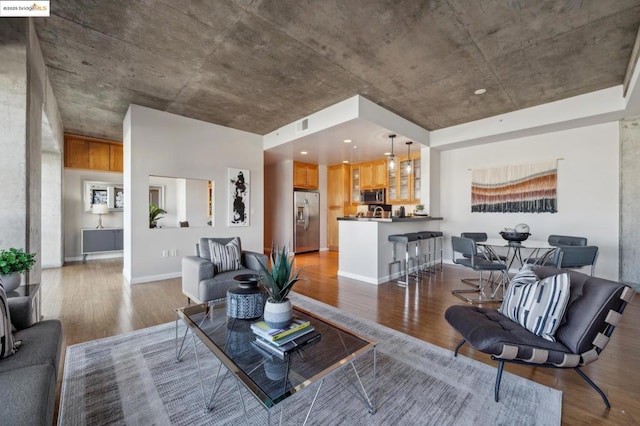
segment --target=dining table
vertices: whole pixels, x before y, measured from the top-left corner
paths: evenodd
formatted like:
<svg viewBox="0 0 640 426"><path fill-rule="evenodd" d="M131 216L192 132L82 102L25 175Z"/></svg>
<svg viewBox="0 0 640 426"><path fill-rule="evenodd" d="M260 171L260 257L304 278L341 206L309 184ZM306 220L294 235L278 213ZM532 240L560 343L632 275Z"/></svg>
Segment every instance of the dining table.
<svg viewBox="0 0 640 426"><path fill-rule="evenodd" d="M557 247L548 243L548 241L527 239L523 241L510 241L500 238L490 238L484 241L479 241L475 243L484 249L484 255L491 260L501 259L500 255L504 256L504 261L507 266L507 272L514 266L519 269L526 263L535 264L541 260L550 258Z"/></svg>

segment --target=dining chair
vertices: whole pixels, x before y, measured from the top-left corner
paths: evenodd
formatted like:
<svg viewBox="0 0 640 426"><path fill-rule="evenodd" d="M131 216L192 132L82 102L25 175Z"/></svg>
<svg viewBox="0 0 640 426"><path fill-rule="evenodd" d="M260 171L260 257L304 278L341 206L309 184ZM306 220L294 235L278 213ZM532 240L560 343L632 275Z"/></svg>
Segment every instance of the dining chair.
<svg viewBox="0 0 640 426"><path fill-rule="evenodd" d="M583 237L559 235L549 235L548 240L549 244L556 247L573 246L587 246L587 238ZM525 263L539 265L551 264L556 251L555 249L549 250L541 256L527 259Z"/></svg>
<svg viewBox="0 0 640 426"><path fill-rule="evenodd" d="M463 238L469 238L475 241L476 243L481 242L485 242L488 238L488 234L484 232L462 232L460 236ZM464 283L475 287L480 285L480 278L464 278L460 280ZM479 257L480 256L486 259L488 253L481 248L480 249ZM493 258L492 260L497 260L506 261L506 256L498 255L498 259Z"/></svg>
<svg viewBox="0 0 640 426"><path fill-rule="evenodd" d="M593 276L595 271L595 266L598 255L598 246L563 246L556 249L553 259L549 264L560 268L571 268L569 269L579 268L587 266L591 267L590 275Z"/></svg>
<svg viewBox="0 0 640 426"><path fill-rule="evenodd" d="M506 271L507 267L505 263L499 261L486 259L483 255L479 255L476 243L472 238L467 238L452 236L451 239L452 243L453 263L467 267L479 272L480 276L476 288L472 289L455 289L451 293L470 303L479 303L491 301L501 301L496 296L501 287L503 290L505 285L508 281L508 277ZM493 272L500 272L501 277L497 285L492 278ZM486 295L485 290L490 284L493 290L488 298ZM486 280L483 279L483 272L490 271L490 277ZM466 296L470 293L478 293L477 299ZM461 255L459 258L457 254Z"/></svg>

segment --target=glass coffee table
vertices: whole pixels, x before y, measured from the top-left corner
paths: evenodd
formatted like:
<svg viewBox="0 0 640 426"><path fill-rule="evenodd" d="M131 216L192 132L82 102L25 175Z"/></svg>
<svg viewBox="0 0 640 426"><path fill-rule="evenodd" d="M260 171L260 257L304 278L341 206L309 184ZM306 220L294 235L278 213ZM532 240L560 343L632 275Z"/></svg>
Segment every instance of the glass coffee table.
<svg viewBox="0 0 640 426"><path fill-rule="evenodd" d="M241 383L266 409L271 423L272 408L294 394L316 382L320 382L305 419L306 423L319 396L324 379L330 375L350 391L357 390L349 394L360 398L372 415L376 413L376 343L354 332L298 307L294 307L294 316L307 320L322 337L312 344L303 347L281 359L253 345L255 336L250 327L251 323L259 320L242 320L227 317L226 303L206 304L190 306L176 310L176 357L179 362L189 347L188 338L190 333L199 374L201 392L206 409L213 409L214 396L229 373L235 380L246 417L247 413L240 387ZM208 348L220 361L209 398L205 394L205 386L197 351L198 340ZM362 365L357 366L353 363L368 354L372 354L372 364L366 367L372 376L367 390L358 368L365 369ZM184 334L179 333L179 318L188 326Z"/></svg>

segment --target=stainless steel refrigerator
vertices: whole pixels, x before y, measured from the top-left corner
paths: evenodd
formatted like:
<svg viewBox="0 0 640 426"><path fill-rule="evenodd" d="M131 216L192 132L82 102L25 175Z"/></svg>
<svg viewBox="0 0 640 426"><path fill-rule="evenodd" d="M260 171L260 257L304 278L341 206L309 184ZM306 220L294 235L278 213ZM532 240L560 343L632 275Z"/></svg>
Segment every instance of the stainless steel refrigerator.
<svg viewBox="0 0 640 426"><path fill-rule="evenodd" d="M320 213L319 192L294 191L294 241L295 253L301 253L319 250L320 232Z"/></svg>

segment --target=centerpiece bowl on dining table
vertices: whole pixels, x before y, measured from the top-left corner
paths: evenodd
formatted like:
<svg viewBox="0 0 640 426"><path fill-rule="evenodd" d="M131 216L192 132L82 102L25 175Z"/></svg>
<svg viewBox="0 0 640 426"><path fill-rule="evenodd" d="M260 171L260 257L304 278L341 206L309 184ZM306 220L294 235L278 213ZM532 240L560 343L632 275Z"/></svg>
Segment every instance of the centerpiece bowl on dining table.
<svg viewBox="0 0 640 426"><path fill-rule="evenodd" d="M506 231L500 231L500 235L506 240L512 242L521 242L526 240L531 234L528 232Z"/></svg>

